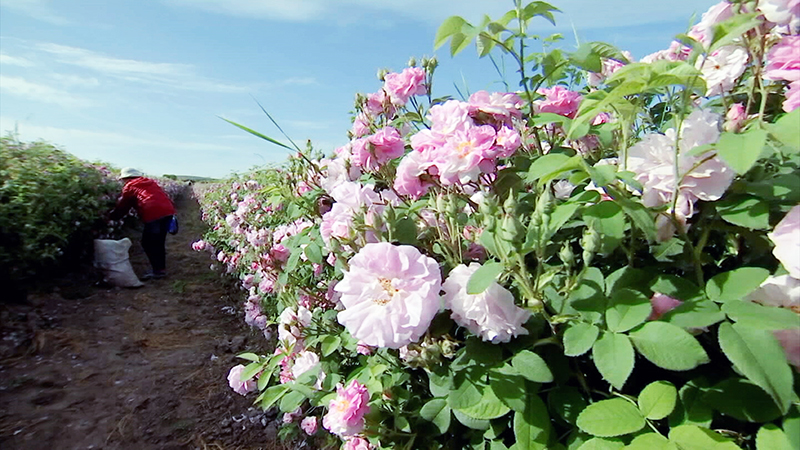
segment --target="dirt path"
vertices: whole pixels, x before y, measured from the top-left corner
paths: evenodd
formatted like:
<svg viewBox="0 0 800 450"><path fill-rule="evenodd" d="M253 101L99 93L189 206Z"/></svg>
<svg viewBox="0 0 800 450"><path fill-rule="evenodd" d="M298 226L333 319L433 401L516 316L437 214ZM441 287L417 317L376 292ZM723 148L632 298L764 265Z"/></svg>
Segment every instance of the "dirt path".
<svg viewBox="0 0 800 450"><path fill-rule="evenodd" d="M191 251L190 244L200 238L203 228L196 200L188 196L177 204L182 227L179 234L167 238L168 277L135 290L98 287L86 270L58 282L51 293L31 294L26 305L0 305L0 449L281 449L274 441L277 425L275 418L250 408L253 397L243 398L227 387L226 376L230 367L239 363L234 354L263 345L264 340L247 329L241 318L241 295L223 287L217 274L210 272L208 254ZM136 272L141 275L148 269L136 232L130 258Z"/></svg>

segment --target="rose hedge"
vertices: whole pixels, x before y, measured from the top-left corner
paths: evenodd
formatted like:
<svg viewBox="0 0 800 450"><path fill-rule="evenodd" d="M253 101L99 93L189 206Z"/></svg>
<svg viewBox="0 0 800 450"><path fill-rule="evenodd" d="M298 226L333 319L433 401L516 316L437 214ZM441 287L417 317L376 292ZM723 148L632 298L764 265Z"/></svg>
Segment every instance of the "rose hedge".
<svg viewBox="0 0 800 450"><path fill-rule="evenodd" d="M121 227L126 220L106 221L102 215L113 208L123 186L117 179L119 171L106 165L87 163L49 144L42 142L25 143L9 137L0 138L0 278L3 284L29 282L36 275L64 264L93 257L93 238L119 238ZM158 180L173 199L180 194L185 187L180 183Z"/></svg>
<svg viewBox="0 0 800 450"><path fill-rule="evenodd" d="M317 445L348 448L633 449L797 448L800 444L800 416L795 380L800 362L800 68L797 1L721 2L668 48L639 61L607 44L592 41L570 53L552 46L558 34L543 39L526 34L531 23L554 22L557 9L545 2L519 3L500 19L473 24L452 16L440 28L434 41L456 54L475 42L480 58L499 51L518 64L518 92L477 92L462 100L434 96L430 89L437 62L433 58L384 76L380 91L357 97L350 143L327 158L301 149L285 163L238 176L207 191L201 201L210 230L193 248L207 251L248 290L244 320L278 342L273 355L243 354L227 380L242 395L255 391L255 404L284 411L285 436L311 436ZM532 52L532 40L543 41L545 52Z"/></svg>

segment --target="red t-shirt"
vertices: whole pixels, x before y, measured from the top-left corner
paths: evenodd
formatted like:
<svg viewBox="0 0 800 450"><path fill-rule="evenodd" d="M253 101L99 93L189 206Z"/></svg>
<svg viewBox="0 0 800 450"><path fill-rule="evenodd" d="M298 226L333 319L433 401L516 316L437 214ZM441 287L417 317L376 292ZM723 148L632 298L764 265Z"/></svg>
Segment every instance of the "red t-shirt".
<svg viewBox="0 0 800 450"><path fill-rule="evenodd" d="M144 177L140 177L127 182L123 188L121 197L118 202L112 217L124 215L133 206L136 210L143 222L147 223L176 213L174 206L169 198L166 194L154 180Z"/></svg>

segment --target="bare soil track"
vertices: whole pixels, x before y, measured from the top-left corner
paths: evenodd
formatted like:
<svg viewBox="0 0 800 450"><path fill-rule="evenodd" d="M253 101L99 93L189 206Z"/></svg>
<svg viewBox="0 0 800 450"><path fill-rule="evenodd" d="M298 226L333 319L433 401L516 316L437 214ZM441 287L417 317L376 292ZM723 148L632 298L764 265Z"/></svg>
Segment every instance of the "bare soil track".
<svg viewBox="0 0 800 450"><path fill-rule="evenodd" d="M263 351L264 339L252 333L243 322L240 309L242 295L222 285L217 274L210 271L208 254L191 251L190 243L200 238L204 229L196 199L188 195L177 203L181 232L167 238L168 278L148 282L140 289L123 289L98 286L96 276L88 267L57 280L47 280L28 296L27 304L0 304L0 449L284 449L275 440L277 425L275 414L266 414L251 408L252 396L242 397L228 389L226 378L229 368L241 362L234 356L246 349ZM139 243L140 232L132 230L131 260L135 271L141 275L149 268Z"/></svg>

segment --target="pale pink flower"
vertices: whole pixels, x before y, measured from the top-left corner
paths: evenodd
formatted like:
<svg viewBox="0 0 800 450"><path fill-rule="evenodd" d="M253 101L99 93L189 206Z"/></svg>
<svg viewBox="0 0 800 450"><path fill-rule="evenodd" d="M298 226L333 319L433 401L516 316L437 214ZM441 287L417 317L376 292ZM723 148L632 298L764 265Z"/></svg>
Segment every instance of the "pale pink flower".
<svg viewBox="0 0 800 450"><path fill-rule="evenodd" d="M369 117L365 113L361 112L355 116L351 130L351 134L356 138L366 136L370 131L369 127L370 123Z"/></svg>
<svg viewBox="0 0 800 450"><path fill-rule="evenodd" d="M672 214L673 197L677 188L678 196L674 212L678 219L683 223L694 214L694 205L697 200L715 201L721 198L736 174L717 155L709 158L707 153L700 155L691 155L690 151L695 147L716 142L720 134L718 127L719 115L703 110L695 110L684 120L680 140L677 144L679 152L677 169L675 165L676 133L674 129L667 130L664 135L658 134L647 135L638 143L628 149L627 169L635 173L635 179L643 185L642 201L645 206L654 207L669 206L667 213ZM672 227L671 221L662 219L662 225Z"/></svg>
<svg viewBox="0 0 800 450"><path fill-rule="evenodd" d="M322 383L326 377L326 375L322 369L318 355L312 351L304 350L295 355L294 362L291 368L291 372L293 379L298 379L303 374L313 370L317 380L315 384L316 389L321 389Z"/></svg>
<svg viewBox="0 0 800 450"><path fill-rule="evenodd" d="M705 46L710 45L713 37L713 26L734 16L732 4L726 1L721 2L712 6L703 14L699 23L693 26L687 34Z"/></svg>
<svg viewBox="0 0 800 450"><path fill-rule="evenodd" d="M438 265L435 260L420 253L415 247L406 245L396 246L386 242L366 244L349 262L349 269L334 289L342 294L340 300L345 309L338 313L338 320L356 338L373 347L397 348L418 340L426 331L439 308L439 292L441 285L441 277Z"/></svg>
<svg viewBox="0 0 800 450"><path fill-rule="evenodd" d="M368 95L363 107L368 116L375 117L383 113L394 114L395 108L391 103L391 100L384 89L382 89L374 93Z"/></svg>
<svg viewBox="0 0 800 450"><path fill-rule="evenodd" d="M201 240L195 241L192 245L193 250L198 251L202 251L206 249L208 245L205 241Z"/></svg>
<svg viewBox="0 0 800 450"><path fill-rule="evenodd" d="M392 127L384 127L368 138L369 142L372 146L371 156L374 154L375 165L367 163L362 165L369 167L373 167L381 165L390 160L404 155L405 144L398 130Z"/></svg>
<svg viewBox="0 0 800 450"><path fill-rule="evenodd" d="M780 275L778 276L771 276L764 281L758 288L747 296L747 300L756 302L764 305L776 307L781 307L800 312L800 280L789 275Z"/></svg>
<svg viewBox="0 0 800 450"><path fill-rule="evenodd" d="M316 433L318 426L318 421L317 417L313 416L309 416L304 418L301 422L300 427L306 434L310 436Z"/></svg>
<svg viewBox="0 0 800 450"><path fill-rule="evenodd" d="M367 345L360 341L357 344L357 348L356 350L358 354L367 355L367 356L372 354L373 350L372 346Z"/></svg>
<svg viewBox="0 0 800 450"><path fill-rule="evenodd" d="M557 199L564 200L568 199L571 195L576 186L567 180L560 180L553 185L553 190L554 194Z"/></svg>
<svg viewBox="0 0 800 450"><path fill-rule="evenodd" d="M374 450L375 447L366 439L360 436L356 436L350 438L346 440L341 450Z"/></svg>
<svg viewBox="0 0 800 450"><path fill-rule="evenodd" d="M764 69L763 77L772 80L777 80L796 81L800 80L800 35L785 36L776 44L771 48L767 55L767 64Z"/></svg>
<svg viewBox="0 0 800 450"><path fill-rule="evenodd" d="M665 314L679 306L683 303L681 300L673 298L661 293L655 292L650 300L652 308L651 313L647 320L657 320Z"/></svg>
<svg viewBox="0 0 800 450"><path fill-rule="evenodd" d="M282 421L284 424L288 424L294 422L294 420L298 418L302 413L302 409L299 407L292 412L289 412L285 413L282 417Z"/></svg>
<svg viewBox="0 0 800 450"><path fill-rule="evenodd" d="M461 264L453 269L443 284L444 296L444 306L452 311L451 317L458 324L484 340L494 343L509 342L514 336L529 334L523 325L530 318L531 312L515 305L513 294L494 281L482 294L472 295L467 293L467 284L470 278L482 265L471 262L469 266Z"/></svg>
<svg viewBox="0 0 800 450"><path fill-rule="evenodd" d="M241 375L245 369L244 365L240 364L231 368L227 377L229 385L235 392L241 395L245 395L249 392L256 390L257 386L256 381L252 379L242 380Z"/></svg>
<svg viewBox="0 0 800 450"><path fill-rule="evenodd" d="M372 185L362 185L357 182L343 182L331 191L331 195L336 202L329 211L324 214L320 226L320 233L325 243L329 244L331 239L350 240L360 236L361 231L356 229L353 222L356 216L364 213L365 225L372 225L376 216L380 216L385 208L385 204L390 200L375 192ZM376 238L374 231L364 235L368 242L375 242Z"/></svg>
<svg viewBox="0 0 800 450"><path fill-rule="evenodd" d="M793 278L800 279L800 205L795 205L775 227L773 231L767 235L775 246L773 250L774 255L782 264Z"/></svg>
<svg viewBox="0 0 800 450"><path fill-rule="evenodd" d="M607 58L603 58L602 61L601 72L598 73L594 72L589 72L587 82L591 86L597 86L601 83L608 77L626 65L626 63L615 59ZM634 59L632 55L627 51L623 51L622 54L628 61L633 61Z"/></svg>
<svg viewBox="0 0 800 450"><path fill-rule="evenodd" d="M800 0L759 0L757 9L762 13L767 20L779 25L789 25L792 30L797 30L800 26Z"/></svg>
<svg viewBox="0 0 800 450"><path fill-rule="evenodd" d="M795 367L795 370L800 371L800 328L795 328L793 329L779 330L773 331L774 336L782 346L787 358L788 362Z"/></svg>
<svg viewBox="0 0 800 450"><path fill-rule="evenodd" d="M458 130L463 130L467 127L473 124L473 122L469 115L469 104L455 100L448 100L447 102L432 106L426 116L431 123L431 131L438 137L446 137L451 135ZM416 150L418 147L413 145L413 140L412 145Z"/></svg>
<svg viewBox="0 0 800 450"><path fill-rule="evenodd" d="M425 194L433 184L431 181L424 179L426 175L429 179L428 169L435 166L427 151L418 151L414 150L407 154L400 162L396 171L396 177L394 183L394 188L398 194L418 198Z"/></svg>
<svg viewBox="0 0 800 450"><path fill-rule="evenodd" d="M540 88L537 92L546 97L542 100L538 100L534 102L537 113L553 113L572 118L574 118L580 104L582 97L580 93L566 89L565 87L558 85L552 88Z"/></svg>
<svg viewBox="0 0 800 450"><path fill-rule="evenodd" d="M786 100L783 102L782 107L785 112L790 112L800 107L800 80L794 81L789 84L789 87L785 93Z"/></svg>
<svg viewBox="0 0 800 450"><path fill-rule="evenodd" d="M496 132L495 146L497 151L495 157L500 158L507 158L513 155L521 145L521 138L519 132L512 128L503 126Z"/></svg>
<svg viewBox="0 0 800 450"><path fill-rule="evenodd" d="M651 54L647 55L640 60L640 62L647 63L652 63L659 60L676 61L683 61L687 59L691 49L676 41L672 41L669 48L665 50L661 50Z"/></svg>
<svg viewBox="0 0 800 450"><path fill-rule="evenodd" d="M337 397L329 402L328 408L328 412L323 418L323 427L332 433L342 437L353 436L361 432L365 425L364 415L369 411L369 394L366 387L354 379L350 383L346 388L341 385L337 385Z"/></svg>
<svg viewBox="0 0 800 450"><path fill-rule="evenodd" d="M706 97L722 94L730 91L734 86L737 79L743 74L749 60L749 56L746 50L742 47L735 45L728 45L718 49L706 58L701 55L696 64L701 71L706 82L707 90Z"/></svg>
<svg viewBox="0 0 800 450"><path fill-rule="evenodd" d="M469 127L465 130L456 131L444 145L437 159L437 165L439 178L444 185L461 184L466 184L472 181L477 181L478 176L481 172L480 164L485 160L493 159L493 151L496 133L493 127L486 125Z"/></svg>
<svg viewBox="0 0 800 450"><path fill-rule="evenodd" d="M741 128L743 124L747 117L744 107L742 103L734 103L730 108L726 114L724 126L725 131L732 132L738 132Z"/></svg>
<svg viewBox="0 0 800 450"><path fill-rule="evenodd" d="M405 69L400 73L390 73L384 76L384 88L391 100L392 104L399 106L404 106L412 95L422 95L427 93L427 88L425 84L426 78L425 72L422 68L416 67L410 67Z"/></svg>
<svg viewBox="0 0 800 450"><path fill-rule="evenodd" d="M498 93L500 92L488 93L485 89L474 93L469 97L468 108L470 115L479 122L485 122L493 124L504 124L508 126L512 126L512 119L521 119L521 109L524 105L524 101L515 93Z"/></svg>

